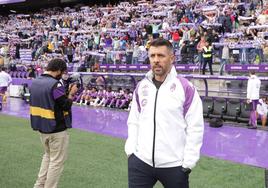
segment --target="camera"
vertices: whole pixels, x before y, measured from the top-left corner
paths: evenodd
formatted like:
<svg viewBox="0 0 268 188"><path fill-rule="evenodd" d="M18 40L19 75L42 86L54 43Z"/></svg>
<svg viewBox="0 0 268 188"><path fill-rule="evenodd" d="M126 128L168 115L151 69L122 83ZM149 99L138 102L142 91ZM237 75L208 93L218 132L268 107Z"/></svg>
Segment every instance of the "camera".
<svg viewBox="0 0 268 188"><path fill-rule="evenodd" d="M65 84L64 83L66 90L67 91L69 90L69 86L75 84L79 90L82 88L83 84L82 78L80 74L79 73L75 73L71 75L66 79L64 80Z"/></svg>

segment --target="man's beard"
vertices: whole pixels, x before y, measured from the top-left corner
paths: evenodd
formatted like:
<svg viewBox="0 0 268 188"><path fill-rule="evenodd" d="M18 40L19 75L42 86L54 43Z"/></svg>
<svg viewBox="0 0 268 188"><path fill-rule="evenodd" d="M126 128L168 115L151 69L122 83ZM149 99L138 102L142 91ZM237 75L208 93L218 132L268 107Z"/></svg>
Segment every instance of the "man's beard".
<svg viewBox="0 0 268 188"><path fill-rule="evenodd" d="M62 75L57 75L55 78L58 80L60 80L62 77Z"/></svg>
<svg viewBox="0 0 268 188"><path fill-rule="evenodd" d="M160 76L164 74L164 70L163 67L159 66L153 66L153 70L154 74ZM159 69L157 71L154 69Z"/></svg>

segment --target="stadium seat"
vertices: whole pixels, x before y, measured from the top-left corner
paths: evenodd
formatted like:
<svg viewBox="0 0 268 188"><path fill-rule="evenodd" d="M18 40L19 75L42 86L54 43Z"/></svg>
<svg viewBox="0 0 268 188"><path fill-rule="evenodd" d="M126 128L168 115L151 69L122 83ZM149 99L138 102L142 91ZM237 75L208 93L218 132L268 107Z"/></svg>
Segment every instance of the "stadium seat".
<svg viewBox="0 0 268 188"><path fill-rule="evenodd" d="M26 78L26 76L27 72L23 71L21 74L21 78Z"/></svg>
<svg viewBox="0 0 268 188"><path fill-rule="evenodd" d="M21 78L22 72L20 71L18 71L17 76L17 78Z"/></svg>
<svg viewBox="0 0 268 188"><path fill-rule="evenodd" d="M30 72L26 72L26 73L25 77L28 78L30 74Z"/></svg>
<svg viewBox="0 0 268 188"><path fill-rule="evenodd" d="M208 118L211 113L213 110L213 98L211 97L202 97L203 105L203 116L206 118Z"/></svg>
<svg viewBox="0 0 268 188"><path fill-rule="evenodd" d="M16 78L18 77L19 73L19 71L17 71L13 73L13 77Z"/></svg>
<svg viewBox="0 0 268 188"><path fill-rule="evenodd" d="M13 71L11 75L11 77L16 77L17 71Z"/></svg>
<svg viewBox="0 0 268 188"><path fill-rule="evenodd" d="M10 71L9 74L12 78L13 76L13 71Z"/></svg>
<svg viewBox="0 0 268 188"><path fill-rule="evenodd" d="M214 104L212 112L209 116L209 118L218 118L222 119L223 115L226 111L226 105L227 107L226 99L224 98L215 98L214 100Z"/></svg>
<svg viewBox="0 0 268 188"><path fill-rule="evenodd" d="M250 110L249 105L244 99L241 103L241 111L240 115L237 119L238 123L239 122L247 123L249 121L250 115Z"/></svg>
<svg viewBox="0 0 268 188"><path fill-rule="evenodd" d="M238 116L240 115L241 109L241 104L240 99L228 99L227 102L227 106L225 114L223 114L223 120L237 121Z"/></svg>

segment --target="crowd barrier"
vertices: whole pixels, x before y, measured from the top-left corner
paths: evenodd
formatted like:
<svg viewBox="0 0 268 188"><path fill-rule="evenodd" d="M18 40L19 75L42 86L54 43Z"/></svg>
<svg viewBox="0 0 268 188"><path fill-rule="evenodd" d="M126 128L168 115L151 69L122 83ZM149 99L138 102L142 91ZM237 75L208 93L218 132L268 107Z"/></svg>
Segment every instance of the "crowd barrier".
<svg viewBox="0 0 268 188"><path fill-rule="evenodd" d="M225 71L230 73L233 72L250 72L248 71L255 70L257 72L263 73L268 71L268 64L253 65L249 65L233 64L228 64L226 65L225 66Z"/></svg>
<svg viewBox="0 0 268 188"><path fill-rule="evenodd" d="M122 65L117 65L103 64L101 65L100 66L100 71L103 72L113 72L111 73L120 72L146 72L150 70L150 65L142 65L144 64L136 65L130 65L126 64ZM252 70L255 70L255 72L260 73L264 73L268 72L268 64L252 65L229 64L228 64L226 65L225 66L225 72L230 73L228 74L237 73L247 73ZM193 64L176 64L175 67L178 72L197 73L199 72L199 65ZM27 71L23 70L20 70L16 71L10 71L9 74L14 78L26 78L30 75ZM72 72L75 65L71 65L67 66L71 73Z"/></svg>
<svg viewBox="0 0 268 188"><path fill-rule="evenodd" d="M140 64L142 65L100 65L100 69L102 70L111 71L146 71L150 70L150 65L146 65ZM181 71L194 71L199 69L199 66L194 64L189 64L187 65L175 65L176 69L176 70Z"/></svg>
<svg viewBox="0 0 268 188"><path fill-rule="evenodd" d="M233 93L240 94L245 94L245 90L246 89L242 88L239 90L234 90L238 88L227 90L219 86L217 91L210 88L209 87L209 80L228 81L230 82L235 81L244 81L244 82L248 80L248 76L226 76L208 75L186 74L180 74L181 76L193 81L197 80L201 80L203 82L202 87L198 85L197 86L198 90L204 92L204 96L209 96L209 92L216 92L224 94L225 92L228 95ZM102 77L104 81L103 86L106 87L109 85L108 79L111 79L116 78L122 81L120 87L125 86L123 85L127 83L126 82L123 78L127 78L131 85L130 86L133 90L136 86L138 81L142 79L145 75L145 73L141 73L117 72L81 72L79 73L82 77L84 81L85 79L83 78L90 77L98 77L98 76ZM24 78L13 78L12 84L19 85L26 83L31 86L31 80ZM267 85L268 86L268 77L259 77L266 89L268 89ZM266 96L267 92L263 90L261 93L262 94ZM69 72L69 74L77 73L78 72ZM118 83L114 83L115 85Z"/></svg>
<svg viewBox="0 0 268 188"><path fill-rule="evenodd" d="M257 72L267 72L268 70L268 64L253 65L251 64L244 65L238 64L228 64L226 65L225 66L225 72L230 72L228 73L235 72L249 72L250 70L254 70ZM129 64L121 65L116 65L104 64L99 66L101 70L110 71L146 71L150 70L150 65L142 65L144 64L138 65L127 65ZM177 71L188 72L200 71L199 70L199 65L193 64L176 64L175 66Z"/></svg>
<svg viewBox="0 0 268 188"><path fill-rule="evenodd" d="M249 118L249 109L247 105L246 98L241 95L245 92L245 88L238 93L238 97L229 96L223 95L221 90L217 91L222 94L215 96L209 96L209 93L212 91L209 84L208 85L209 80L218 80L222 81L226 80L231 81L247 81L249 77L245 76L223 76L205 75L183 74L179 75L191 81L199 80L203 81L205 87L204 90L204 95L201 96L203 103L203 114L205 118L219 118L225 121L230 121L240 123L247 123ZM83 80L88 76L97 77L101 76L105 81L107 78L120 77L124 77L131 78L133 90L137 84L138 80L142 79L146 73L125 73L91 72L87 72L85 73L81 72L80 74ZM33 80L22 78L13 78L12 85L21 85L26 84L30 86L32 81ZM259 77L262 82L268 82L268 77ZM197 87L198 91L202 91L198 85ZM107 84L106 80L103 84ZM71 71L70 74L74 74ZM125 84L127 82L122 82ZM268 92L266 92L266 90L264 94Z"/></svg>

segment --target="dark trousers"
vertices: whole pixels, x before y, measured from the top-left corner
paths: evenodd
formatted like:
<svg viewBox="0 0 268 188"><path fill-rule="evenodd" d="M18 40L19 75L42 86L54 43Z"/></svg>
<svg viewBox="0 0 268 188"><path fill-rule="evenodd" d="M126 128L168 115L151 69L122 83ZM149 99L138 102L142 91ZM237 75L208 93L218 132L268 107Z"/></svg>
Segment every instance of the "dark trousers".
<svg viewBox="0 0 268 188"><path fill-rule="evenodd" d="M186 173L182 171L182 167L181 166L177 167L163 168L155 168L145 163L134 155L133 153L128 159L128 174L129 188L153 188L157 181L160 181L165 188L189 188L189 184L188 181L189 175Z"/></svg>
<svg viewBox="0 0 268 188"><path fill-rule="evenodd" d="M212 66L212 58L204 58L203 61L204 65L203 63L203 68L202 73L204 76L207 64L209 65L209 70L211 75L213 75Z"/></svg>
<svg viewBox="0 0 268 188"><path fill-rule="evenodd" d="M73 55L67 55L67 56L69 63L72 63L73 59Z"/></svg>
<svg viewBox="0 0 268 188"><path fill-rule="evenodd" d="M257 118L256 113L257 105L259 104L259 100L258 99L256 100L252 100L250 104L251 106L250 116L249 121L249 125L255 127L257 126Z"/></svg>

